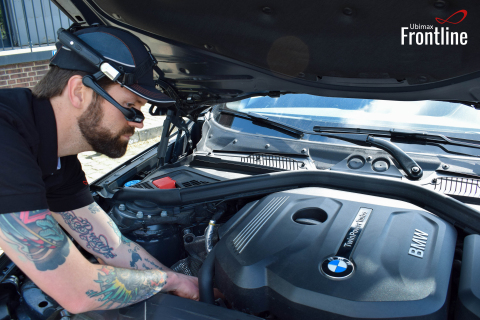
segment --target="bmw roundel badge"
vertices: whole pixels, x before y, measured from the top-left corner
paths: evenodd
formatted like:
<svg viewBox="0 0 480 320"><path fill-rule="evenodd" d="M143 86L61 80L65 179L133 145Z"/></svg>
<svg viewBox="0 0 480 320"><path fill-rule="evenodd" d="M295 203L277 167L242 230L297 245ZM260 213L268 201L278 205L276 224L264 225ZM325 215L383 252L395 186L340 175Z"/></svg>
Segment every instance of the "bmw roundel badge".
<svg viewBox="0 0 480 320"><path fill-rule="evenodd" d="M322 262L320 268L323 274L328 277L335 280L343 280L349 278L353 273L355 268L353 262L346 258L342 257L335 256L327 259Z"/></svg>
<svg viewBox="0 0 480 320"><path fill-rule="evenodd" d="M344 239L335 255L324 260L319 267L323 275L333 280L344 280L352 276L355 270L355 266L352 260L352 255L356 247L368 221L373 210L370 208L360 207L350 227L344 237Z"/></svg>

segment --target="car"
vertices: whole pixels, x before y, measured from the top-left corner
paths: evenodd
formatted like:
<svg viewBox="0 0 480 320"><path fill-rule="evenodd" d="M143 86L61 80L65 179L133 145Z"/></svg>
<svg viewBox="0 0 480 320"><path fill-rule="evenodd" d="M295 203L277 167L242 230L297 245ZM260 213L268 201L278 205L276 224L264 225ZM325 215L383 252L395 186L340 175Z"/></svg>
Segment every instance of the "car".
<svg viewBox="0 0 480 320"><path fill-rule="evenodd" d="M150 49L160 68L156 87L176 101L172 108L150 107L151 115L166 115L160 142L90 184L95 201L109 214L124 235L137 242L166 265L179 272L200 277L200 302L160 293L131 307L80 315L87 319L387 319L480 319L480 112L480 60L479 7L473 0L413 2L377 1L350 2L346 1L194 1L52 0L76 25L109 25L125 29L137 35ZM68 316L3 255L1 307L22 319ZM214 300L214 286L222 292L225 298Z"/></svg>

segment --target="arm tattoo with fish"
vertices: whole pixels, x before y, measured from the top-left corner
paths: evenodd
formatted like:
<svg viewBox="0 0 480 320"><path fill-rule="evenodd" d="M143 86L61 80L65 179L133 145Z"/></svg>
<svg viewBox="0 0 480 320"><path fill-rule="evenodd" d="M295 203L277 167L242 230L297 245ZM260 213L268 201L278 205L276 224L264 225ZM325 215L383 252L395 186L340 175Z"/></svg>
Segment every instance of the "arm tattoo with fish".
<svg viewBox="0 0 480 320"><path fill-rule="evenodd" d="M23 211L15 213L0 215L0 228L4 235L3 239L29 260L33 262L38 271L54 270L65 262L70 250L68 238L52 216L50 210L37 210L33 211Z"/></svg>
<svg viewBox="0 0 480 320"><path fill-rule="evenodd" d="M104 266L98 269L98 279L94 282L99 286L99 290L88 290L86 293L88 297L93 298L102 303L100 309L109 309L122 307L147 299L160 291L167 282L167 277L166 273L158 271L142 271Z"/></svg>

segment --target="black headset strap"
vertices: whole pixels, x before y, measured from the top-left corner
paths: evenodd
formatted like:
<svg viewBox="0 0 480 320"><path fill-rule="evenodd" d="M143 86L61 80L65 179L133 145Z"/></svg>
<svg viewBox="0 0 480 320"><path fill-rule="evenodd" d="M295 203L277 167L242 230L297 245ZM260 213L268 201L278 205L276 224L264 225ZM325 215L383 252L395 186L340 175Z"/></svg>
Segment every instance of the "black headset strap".
<svg viewBox="0 0 480 320"><path fill-rule="evenodd" d="M134 108L126 108L122 106L105 91L95 80L100 79L99 74L102 72L98 72L94 75L87 75L82 78L82 83L86 86L90 88L103 98L109 102L122 112L127 121L138 123L141 123L145 117L141 111Z"/></svg>

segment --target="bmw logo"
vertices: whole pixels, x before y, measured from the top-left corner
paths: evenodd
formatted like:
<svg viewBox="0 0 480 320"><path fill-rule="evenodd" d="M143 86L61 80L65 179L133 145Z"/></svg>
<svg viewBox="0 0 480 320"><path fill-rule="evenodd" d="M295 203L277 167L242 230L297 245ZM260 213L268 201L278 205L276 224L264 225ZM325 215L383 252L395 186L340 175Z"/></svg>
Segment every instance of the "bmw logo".
<svg viewBox="0 0 480 320"><path fill-rule="evenodd" d="M327 277L334 280L343 280L349 278L354 272L355 268L353 262L348 259L341 257L334 256L324 260L320 266L322 273Z"/></svg>

